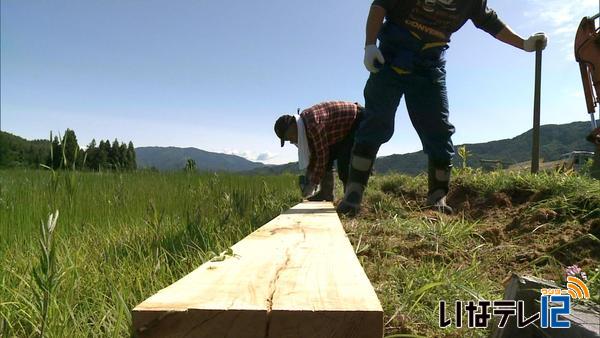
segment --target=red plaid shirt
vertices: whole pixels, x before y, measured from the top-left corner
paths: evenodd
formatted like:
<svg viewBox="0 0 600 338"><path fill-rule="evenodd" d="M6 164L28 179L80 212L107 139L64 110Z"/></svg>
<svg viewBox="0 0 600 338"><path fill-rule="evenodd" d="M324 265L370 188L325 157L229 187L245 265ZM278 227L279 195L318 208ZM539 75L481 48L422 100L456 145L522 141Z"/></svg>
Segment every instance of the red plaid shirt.
<svg viewBox="0 0 600 338"><path fill-rule="evenodd" d="M312 184L319 184L327 168L326 167L329 161L329 147L342 140L348 135L357 116L358 110L358 106L356 103L339 101L331 101L317 104L301 112L300 116L303 118L309 145L311 153L309 165L307 169L307 174Z"/></svg>

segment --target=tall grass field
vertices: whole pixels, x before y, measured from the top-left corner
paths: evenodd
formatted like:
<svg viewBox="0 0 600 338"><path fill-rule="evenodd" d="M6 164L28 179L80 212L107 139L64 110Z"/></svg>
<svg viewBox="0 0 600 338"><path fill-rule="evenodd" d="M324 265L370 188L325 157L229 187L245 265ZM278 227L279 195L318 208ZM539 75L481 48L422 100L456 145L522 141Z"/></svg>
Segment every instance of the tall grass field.
<svg viewBox="0 0 600 338"><path fill-rule="evenodd" d="M294 175L252 176L185 172L161 173L149 171L110 173L40 170L0 170L0 337L126 337L131 335L131 309L142 301L195 269L207 260L227 254L229 246L301 200ZM506 279L515 273L552 280L564 286L567 271L580 270L592 297L584 303L600 310L600 183L584 174L569 171L532 174L506 171L484 172L478 169L463 168L454 170L448 201L455 211L455 215L443 215L423 208L427 192L427 177L422 174L415 177L397 174L374 175L365 196L362 213L356 218L340 217L346 233L383 306L385 337L486 337L492 332L493 322L487 329L439 328L439 301L502 300ZM337 196L341 196L341 187L338 183Z"/></svg>
<svg viewBox="0 0 600 338"><path fill-rule="evenodd" d="M124 173L87 173L68 171L1 170L0 175L0 337L24 337L35 336L58 337L121 337L129 335L131 325L130 310L144 299L190 272L206 261L218 255L242 238L300 200L294 176L242 176L214 174L138 172Z"/></svg>

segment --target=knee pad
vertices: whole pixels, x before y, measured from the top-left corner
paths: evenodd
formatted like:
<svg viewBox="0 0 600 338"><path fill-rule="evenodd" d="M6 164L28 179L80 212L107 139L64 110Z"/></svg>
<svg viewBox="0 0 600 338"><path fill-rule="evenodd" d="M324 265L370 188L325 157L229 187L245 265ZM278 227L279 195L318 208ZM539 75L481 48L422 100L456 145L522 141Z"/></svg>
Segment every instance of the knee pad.
<svg viewBox="0 0 600 338"><path fill-rule="evenodd" d="M365 158L369 158L373 160L374 160L377 154L379 147L380 146L375 146L363 144L355 143L352 150L352 155L354 156L356 155Z"/></svg>
<svg viewBox="0 0 600 338"><path fill-rule="evenodd" d="M353 148L350 166L349 177L348 176L349 182L355 182L360 184L364 186L367 184L376 156L379 147L366 146L368 145L355 144Z"/></svg>

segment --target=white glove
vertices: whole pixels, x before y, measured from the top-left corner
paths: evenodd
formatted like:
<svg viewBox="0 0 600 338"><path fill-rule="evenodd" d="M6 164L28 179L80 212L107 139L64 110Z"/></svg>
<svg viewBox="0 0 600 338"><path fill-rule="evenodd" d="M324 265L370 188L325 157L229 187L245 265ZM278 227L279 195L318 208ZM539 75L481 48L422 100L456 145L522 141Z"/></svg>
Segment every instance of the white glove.
<svg viewBox="0 0 600 338"><path fill-rule="evenodd" d="M528 52L532 52L536 51L536 45L538 41L542 41L541 44L541 50L545 49L546 48L548 39L544 32L538 32L528 38L528 39L524 40L524 42L523 49Z"/></svg>
<svg viewBox="0 0 600 338"><path fill-rule="evenodd" d="M380 70L375 66L374 61L377 60L380 64L384 64L385 60L381 52L375 44L365 46L364 64L368 71L376 74Z"/></svg>
<svg viewBox="0 0 600 338"><path fill-rule="evenodd" d="M306 198L311 196L315 193L316 185L311 182L304 186L302 193L303 198Z"/></svg>

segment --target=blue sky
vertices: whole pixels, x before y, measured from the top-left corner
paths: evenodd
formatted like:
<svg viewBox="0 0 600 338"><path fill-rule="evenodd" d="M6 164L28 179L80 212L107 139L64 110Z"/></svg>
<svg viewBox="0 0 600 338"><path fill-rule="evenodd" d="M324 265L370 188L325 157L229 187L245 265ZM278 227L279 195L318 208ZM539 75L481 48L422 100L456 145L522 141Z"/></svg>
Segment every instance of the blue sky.
<svg viewBox="0 0 600 338"><path fill-rule="evenodd" d="M132 140L136 146L190 146L212 151L232 153L269 163L283 163L296 160L296 148L288 145L281 149L273 131L273 123L278 116L326 100L343 100L363 102L362 91L368 74L363 65L364 25L371 1L348 0L343 2L327 0L294 2L266 0L228 2L179 0L175 1L135 0L70 1L56 0L1 0L1 129L29 139L48 137L50 131L75 130L81 145L89 143L92 138ZM452 124L456 125L455 144L481 142L513 137L531 128L533 104L534 55L500 43L468 22L453 38L448 54L448 82ZM489 0L488 5L519 34L525 36L543 30L550 36L549 47L544 51L542 82L542 124L588 120L578 67L572 55L574 33L582 16L598 13L598 0ZM380 155L418 151L421 147L402 102L397 113L395 137L381 148Z"/></svg>

